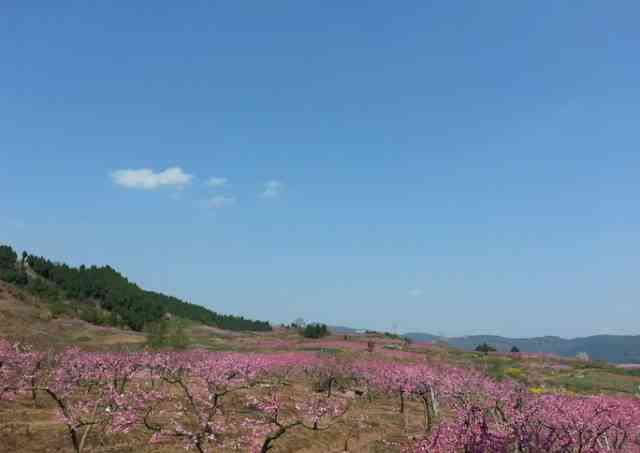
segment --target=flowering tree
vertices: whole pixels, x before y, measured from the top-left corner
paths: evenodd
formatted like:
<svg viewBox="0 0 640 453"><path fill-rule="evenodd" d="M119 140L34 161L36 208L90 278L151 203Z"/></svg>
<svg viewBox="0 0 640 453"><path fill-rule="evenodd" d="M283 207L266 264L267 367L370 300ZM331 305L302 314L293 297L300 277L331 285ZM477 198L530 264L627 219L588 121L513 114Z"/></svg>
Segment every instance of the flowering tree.
<svg viewBox="0 0 640 453"><path fill-rule="evenodd" d="M47 394L53 401L75 452L85 453L94 433L124 433L144 427L151 431L151 442L179 441L185 449L194 449L201 453L232 449L266 453L290 430L323 431L342 421L350 428L344 447L367 424L366 399L357 400L356 393L336 392L337 385L366 385L369 393L399 400L399 412L405 413L405 400L421 401L424 409L425 434L422 439L403 444L409 453L640 453L640 400L634 397L584 396L532 392L513 381L496 382L473 370L449 368L420 361L351 360L296 352L264 354L224 353L203 351L148 353L106 353L86 352L73 348L57 353L42 353L0 340L0 399L5 403L23 395ZM362 403L360 414L352 419L344 417L350 407Z"/></svg>
<svg viewBox="0 0 640 453"><path fill-rule="evenodd" d="M426 432L430 432L434 425L435 421L439 414L438 388L443 379L446 374L432 368L423 365L418 367L416 371L413 375L414 382L412 386L412 393L419 398L423 404L424 414L424 423Z"/></svg>
<svg viewBox="0 0 640 453"><path fill-rule="evenodd" d="M307 364L305 368L307 375L313 378L318 388L327 392L327 397L331 397L335 384L341 380L345 381L354 379L352 363L346 360L340 359L334 356L331 356L318 359Z"/></svg>
<svg viewBox="0 0 640 453"><path fill-rule="evenodd" d="M178 396L169 389L156 390L157 399L146 401L142 421L149 430L153 431L152 442L158 442L173 438L180 438L186 448L193 448L202 453L221 446L243 436L242 429L243 425L238 415L224 405L224 400L232 394L247 391L258 385L285 385L296 365L308 365L309 355L299 353L277 354L256 354L214 353L203 351L194 351L186 353L168 353L156 355L153 367L159 374L163 384L178 390Z"/></svg>
<svg viewBox="0 0 640 453"><path fill-rule="evenodd" d="M128 417L125 409L132 404L125 392L127 383L138 369L137 356L111 353L107 354L85 353L76 348L71 348L53 357L51 367L40 372L35 390L44 392L52 398L58 410L60 420L65 426L74 449L78 453L84 451L87 439L91 431L95 429L127 431L133 422Z"/></svg>
<svg viewBox="0 0 640 453"><path fill-rule="evenodd" d="M273 448L273 444L289 430L298 427L313 431L327 430L348 410L348 406L344 401L326 396L322 394L308 395L294 399L291 397L285 398L275 391L262 398L252 397L248 403L249 407L259 412L262 416L253 420L246 420L245 425L251 427L251 439L249 443L254 452L266 453Z"/></svg>
<svg viewBox="0 0 640 453"><path fill-rule="evenodd" d="M485 405L470 403L459 407L454 418L440 425L430 437L417 442L407 451L425 453L465 452L474 453L486 452L493 453L596 453L615 452L636 453L640 451L638 442L640 409L636 400L600 396L578 397L555 395L526 395L516 392L509 392L498 402L488 395Z"/></svg>
<svg viewBox="0 0 640 453"><path fill-rule="evenodd" d="M25 372L29 367L29 356L21 351L18 345L12 344L4 340L0 340L0 400L10 400L14 399L16 395L24 386L26 378Z"/></svg>
<svg viewBox="0 0 640 453"><path fill-rule="evenodd" d="M374 389L383 393L399 397L399 412L404 414L405 406L405 399L413 394L415 386L418 381L417 377L421 371L416 365L375 360L361 362L356 365L356 369L359 376L369 385L370 389Z"/></svg>

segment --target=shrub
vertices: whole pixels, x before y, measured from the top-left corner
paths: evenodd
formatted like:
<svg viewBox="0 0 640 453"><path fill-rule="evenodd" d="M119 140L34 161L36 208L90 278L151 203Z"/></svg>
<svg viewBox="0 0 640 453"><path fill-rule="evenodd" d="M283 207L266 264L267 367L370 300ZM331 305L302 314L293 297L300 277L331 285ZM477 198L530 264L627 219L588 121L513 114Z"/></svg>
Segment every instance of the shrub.
<svg viewBox="0 0 640 453"><path fill-rule="evenodd" d="M23 270L7 269L0 269L0 280L3 280L11 284L18 286L26 286L29 282L27 274Z"/></svg>
<svg viewBox="0 0 640 453"><path fill-rule="evenodd" d="M169 328L167 320L162 320L157 322L149 324L146 329L148 334L147 341L147 345L152 348L156 349L164 347L166 344L168 333Z"/></svg>
<svg viewBox="0 0 640 453"><path fill-rule="evenodd" d="M176 322L168 337L167 346L174 349L185 349L190 345L190 340L184 329L182 322Z"/></svg>
<svg viewBox="0 0 640 453"><path fill-rule="evenodd" d="M28 278L26 273L22 269L18 269L16 265L17 263L18 256L11 246L4 245L0 245L0 279L12 284L20 286L24 286L28 284Z"/></svg>
<svg viewBox="0 0 640 453"><path fill-rule="evenodd" d="M324 337L328 335L328 330L326 325L322 324L314 323L315 324L310 324L306 326L302 332L302 335L306 338L311 338L316 339Z"/></svg>
<svg viewBox="0 0 640 453"><path fill-rule="evenodd" d="M5 270L14 270L15 268L18 256L11 246L5 245L0 245L0 271Z"/></svg>
<svg viewBox="0 0 640 453"><path fill-rule="evenodd" d="M180 320L170 321L163 319L164 320L149 324L146 330L148 331L147 345L152 348L157 349L163 348L182 349L186 349L190 343L190 339L184 330L184 323Z"/></svg>
<svg viewBox="0 0 640 453"><path fill-rule="evenodd" d="M102 318L98 309L92 304L88 303L86 306L82 307L80 313L80 319L92 324L102 325Z"/></svg>
<svg viewBox="0 0 640 453"><path fill-rule="evenodd" d="M59 300L56 300L49 303L48 307L51 312L52 318L58 318L65 315L70 314L71 311L67 304Z"/></svg>
<svg viewBox="0 0 640 453"><path fill-rule="evenodd" d="M496 348L490 345L485 342L485 343L482 344L477 346L475 349L475 351L485 353L483 354L487 354L490 352L495 352L496 350Z"/></svg>

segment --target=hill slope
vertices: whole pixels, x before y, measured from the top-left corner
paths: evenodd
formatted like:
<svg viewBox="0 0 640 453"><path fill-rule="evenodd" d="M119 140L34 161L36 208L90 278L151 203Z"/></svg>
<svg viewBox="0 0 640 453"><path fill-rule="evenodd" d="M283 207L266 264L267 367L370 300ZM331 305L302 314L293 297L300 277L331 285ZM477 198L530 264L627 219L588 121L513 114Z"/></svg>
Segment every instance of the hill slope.
<svg viewBox="0 0 640 453"><path fill-rule="evenodd" d="M93 323L127 327L140 332L145 326L161 320L168 314L212 326L233 330L270 331L271 327L268 322L249 320L241 316L223 315L201 306L189 303L178 298L143 289L128 280L110 266L82 266L75 268L62 263L55 263L43 257L38 257L24 253L20 262L13 248L7 246L0 246L0 279L22 288L54 304L67 300L81 302L75 306L83 318Z"/></svg>
<svg viewBox="0 0 640 453"><path fill-rule="evenodd" d="M54 318L48 304L40 301L23 290L4 282L0 281L0 334L3 338L32 345L37 348L62 347L69 345L80 345L84 348L94 349L126 347L143 344L146 340L145 334L132 331L126 331L114 327L98 326L79 319L67 318Z"/></svg>

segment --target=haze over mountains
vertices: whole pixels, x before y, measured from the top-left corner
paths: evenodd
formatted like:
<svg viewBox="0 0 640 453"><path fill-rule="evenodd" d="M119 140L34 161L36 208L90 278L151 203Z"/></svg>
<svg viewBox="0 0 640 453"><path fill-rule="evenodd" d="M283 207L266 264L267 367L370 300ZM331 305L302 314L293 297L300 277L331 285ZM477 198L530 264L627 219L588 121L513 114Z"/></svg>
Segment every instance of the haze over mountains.
<svg viewBox="0 0 640 453"><path fill-rule="evenodd" d="M549 336L525 338L512 338L495 335L477 335L453 337L447 337L421 332L410 332L402 335L416 342L443 342L451 346L465 350L472 350L484 342L494 347L501 352L509 352L515 345L521 352L544 353L567 357L574 357L581 352L587 353L592 360L602 360L619 364L628 363L640 363L640 335L597 335L568 339L555 336ZM337 333L354 334L365 330L342 326L331 326L331 330Z"/></svg>
<svg viewBox="0 0 640 453"><path fill-rule="evenodd" d="M443 341L452 346L462 349L470 350L483 343L487 343L495 347L499 351L509 351L514 345L522 352L547 353L570 357L574 357L580 352L585 352L594 360L603 360L614 363L640 363L640 335L599 335L570 339L552 336L525 338L512 338L490 335L479 335L459 337L440 337L425 333L407 333L405 336L415 341Z"/></svg>

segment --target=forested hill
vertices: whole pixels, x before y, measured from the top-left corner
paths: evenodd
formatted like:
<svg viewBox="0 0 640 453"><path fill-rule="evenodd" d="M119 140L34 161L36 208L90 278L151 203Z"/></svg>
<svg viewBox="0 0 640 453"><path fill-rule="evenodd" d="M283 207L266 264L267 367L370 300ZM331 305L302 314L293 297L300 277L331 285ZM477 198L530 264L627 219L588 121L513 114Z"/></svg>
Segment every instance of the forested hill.
<svg viewBox="0 0 640 453"><path fill-rule="evenodd" d="M125 325L134 330L140 331L148 325L161 320L167 313L179 317L226 329L237 330L267 331L272 329L268 322L250 320L240 316L222 315L204 307L186 302L177 298L156 292L144 290L134 283L128 281L125 277L109 266L72 267L62 263L55 263L43 257L39 257L23 253L21 260L10 246L2 245L0 249L0 279L25 287L33 292L50 300L64 299L78 301L97 301L100 308L109 312L111 316L102 323Z"/></svg>

